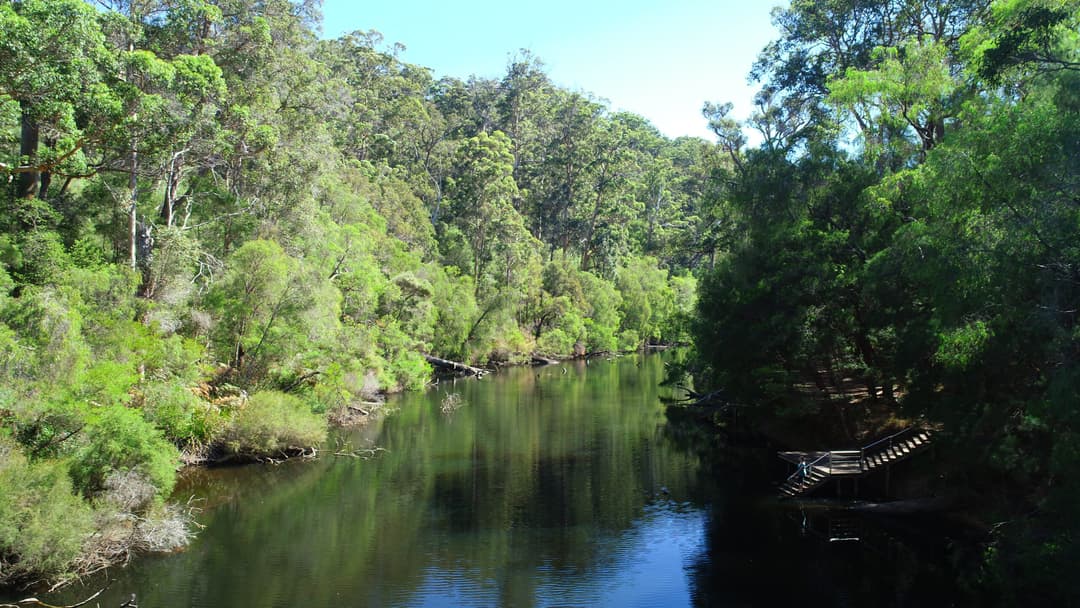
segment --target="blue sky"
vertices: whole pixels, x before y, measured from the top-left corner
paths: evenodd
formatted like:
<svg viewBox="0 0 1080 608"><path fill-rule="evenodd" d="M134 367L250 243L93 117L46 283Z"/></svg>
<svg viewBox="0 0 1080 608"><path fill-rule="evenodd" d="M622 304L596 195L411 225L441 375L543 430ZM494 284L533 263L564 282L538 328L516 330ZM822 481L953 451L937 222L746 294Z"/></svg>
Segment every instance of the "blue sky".
<svg viewBox="0 0 1080 608"><path fill-rule="evenodd" d="M607 99L615 110L628 110L644 116L668 136L694 135L713 139L699 111L704 101L733 101L738 119L749 115L754 89L745 78L759 50L777 35L770 22L770 10L781 0L620 0L549 0L545 2L516 3L481 0L442 2L427 0L324 0L324 36L333 37L349 31L376 29L384 35L386 44L400 42L406 47L402 60L431 68L437 76L501 77L511 55L523 47L543 61L552 80L559 85Z"/></svg>

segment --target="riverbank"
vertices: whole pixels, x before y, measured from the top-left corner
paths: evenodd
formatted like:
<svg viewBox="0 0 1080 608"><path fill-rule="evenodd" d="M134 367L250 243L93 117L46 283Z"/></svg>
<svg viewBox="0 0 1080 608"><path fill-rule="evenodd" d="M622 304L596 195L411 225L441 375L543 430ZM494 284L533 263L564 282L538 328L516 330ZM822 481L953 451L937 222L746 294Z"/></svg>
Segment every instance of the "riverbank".
<svg viewBox="0 0 1080 608"><path fill-rule="evenodd" d="M334 408L313 400L319 393L318 383L307 383L307 398L267 389L252 394L226 382L204 382L190 389L171 389L150 384L133 392L129 405L118 409L90 409L85 415L95 419L94 426L73 428L70 439L86 433L91 447L66 464L47 459L27 459L16 442L0 444L6 455L0 466L0 485L33 488L26 496L10 494L0 499L0 507L17 502L17 507L0 510L0 529L13 540L0 562L0 586L15 587L44 580L62 584L117 563L126 563L136 554L178 550L192 537L191 511L182 505L166 503L179 468L280 462L293 457L316 457L331 428L362 426L381 416L388 392L375 392L372 375L356 391L364 400L338 400ZM514 358L518 365L555 363L599 357L614 358L622 353L568 353L561 361L533 355ZM32 528L20 523L29 519L43 523ZM75 484L67 480L68 474L77 475ZM25 548L44 547L42 553ZM496 372L509 363L491 367ZM23 437L32 430L22 427Z"/></svg>

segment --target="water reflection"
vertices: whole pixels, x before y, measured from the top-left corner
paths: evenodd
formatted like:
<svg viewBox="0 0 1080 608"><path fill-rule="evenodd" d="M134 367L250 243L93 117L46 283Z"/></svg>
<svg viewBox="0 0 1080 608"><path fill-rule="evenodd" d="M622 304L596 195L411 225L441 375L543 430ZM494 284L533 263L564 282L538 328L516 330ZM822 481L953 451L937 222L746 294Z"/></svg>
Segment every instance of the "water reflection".
<svg viewBox="0 0 1080 608"><path fill-rule="evenodd" d="M134 591L141 606L736 606L787 603L854 606L882 591L882 581L898 580L880 605L903 605L887 599L921 588L916 564L907 578L895 577L888 560L872 562L805 533L785 510L768 507L767 451L720 450L714 436L668 425L659 397L664 361L656 356L513 370L479 381L447 383L431 391L394 400L397 413L374 426L335 438L344 446L385 448L375 460L338 458L325 451L319 461L191 472L177 494L202 502L206 528L186 553L142 559L122 572L100 605L118 605ZM442 406L450 394L460 405L447 413ZM85 591L72 589L66 596L73 600Z"/></svg>

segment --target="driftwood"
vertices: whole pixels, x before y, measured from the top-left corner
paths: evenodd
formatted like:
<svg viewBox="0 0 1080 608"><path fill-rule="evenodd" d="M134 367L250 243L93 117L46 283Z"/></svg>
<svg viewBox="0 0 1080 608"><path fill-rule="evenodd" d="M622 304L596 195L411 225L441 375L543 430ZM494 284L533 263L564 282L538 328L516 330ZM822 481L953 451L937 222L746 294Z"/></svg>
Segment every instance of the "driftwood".
<svg viewBox="0 0 1080 608"><path fill-rule="evenodd" d="M47 603L35 597L26 598L21 600L14 604L0 604L0 608L24 608L28 606L38 606L46 608L78 608L86 605L98 597L108 589L112 580L101 589L84 600L71 605L58 605ZM137 608L135 601L135 596L133 593L130 599L120 606L120 608Z"/></svg>
<svg viewBox="0 0 1080 608"><path fill-rule="evenodd" d="M455 373L479 378L488 373L485 369L473 367L462 363L439 358L428 355L424 355L427 362L439 369Z"/></svg>
<svg viewBox="0 0 1080 608"><path fill-rule="evenodd" d="M532 355L532 364L535 366L554 365L560 363L558 360L549 358L536 354Z"/></svg>

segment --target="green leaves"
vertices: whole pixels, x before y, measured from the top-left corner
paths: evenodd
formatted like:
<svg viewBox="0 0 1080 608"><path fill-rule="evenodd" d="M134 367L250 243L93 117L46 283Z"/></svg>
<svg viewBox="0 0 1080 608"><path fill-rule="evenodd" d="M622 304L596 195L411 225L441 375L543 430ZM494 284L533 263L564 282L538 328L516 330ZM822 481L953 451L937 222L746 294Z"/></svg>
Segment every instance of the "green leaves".
<svg viewBox="0 0 1080 608"><path fill-rule="evenodd" d="M243 245L230 257L226 274L207 295L206 302L220 320L214 335L217 356L228 358L232 370L246 382L258 383L266 379L268 373L285 364L294 352L303 351L315 332L325 335L334 330L339 322L338 292L327 284L326 280L286 254L275 241L253 240Z"/></svg>
<svg viewBox="0 0 1080 608"><path fill-rule="evenodd" d="M87 432L87 443L82 446L72 461L71 472L76 488L90 495L104 489L106 478L114 471L135 471L147 477L162 498L167 497L174 487L179 461L179 454L175 447L164 439L160 431L144 420L140 412L121 406L110 406L96 412Z"/></svg>
<svg viewBox="0 0 1080 608"><path fill-rule="evenodd" d="M995 2L992 6L992 13L989 21L965 35L962 43L972 63L974 73L993 84L1000 84L1012 76L1022 76L1025 70L1052 71L1077 67L1077 32L1078 6L1076 0L1010 0Z"/></svg>
<svg viewBox="0 0 1080 608"><path fill-rule="evenodd" d="M279 457L316 447L327 438L326 420L322 417L311 413L310 409L296 397L274 391L262 391L252 396L233 420L221 438L222 445L228 453L242 459L254 459L265 456Z"/></svg>
<svg viewBox="0 0 1080 608"><path fill-rule="evenodd" d="M0 486L5 489L0 495L0 559L5 565L3 580L10 583L46 574L51 576L64 573L74 559L80 555L85 539L92 530L91 509L80 498L72 493L71 481L62 465L56 462L29 461L10 440L0 434Z"/></svg>
<svg viewBox="0 0 1080 608"><path fill-rule="evenodd" d="M992 336L992 332L984 321L978 320L940 335L940 344L935 355L937 361L948 368L956 370L962 370L978 365L982 362L982 353Z"/></svg>
<svg viewBox="0 0 1080 608"><path fill-rule="evenodd" d="M957 112L958 107L955 99L963 84L954 76L955 70L947 45L930 37L908 39L896 47L878 47L873 54L876 68L869 70L849 68L842 75L829 80L830 101L838 106L881 121L889 128L911 128L921 142L924 150L929 150L944 137L944 121Z"/></svg>

